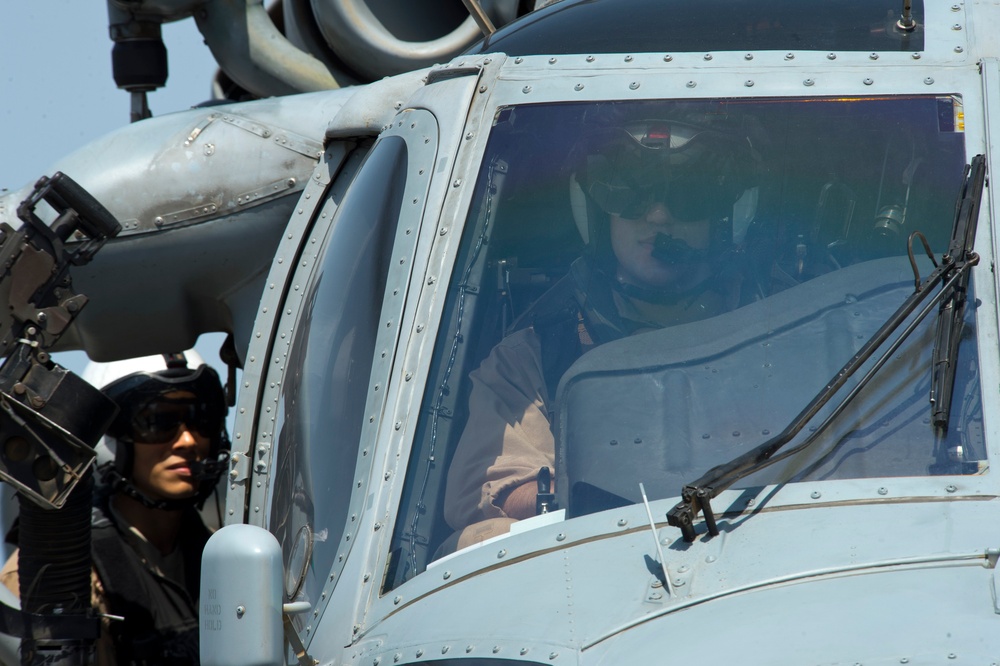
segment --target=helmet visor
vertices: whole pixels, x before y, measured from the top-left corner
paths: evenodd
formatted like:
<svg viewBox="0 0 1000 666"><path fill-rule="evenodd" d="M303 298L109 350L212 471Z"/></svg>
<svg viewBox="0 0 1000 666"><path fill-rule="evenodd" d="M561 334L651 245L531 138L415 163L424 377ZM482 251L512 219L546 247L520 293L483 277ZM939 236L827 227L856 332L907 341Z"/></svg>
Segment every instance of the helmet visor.
<svg viewBox="0 0 1000 666"><path fill-rule="evenodd" d="M213 438L219 434L223 426L224 414L211 404L192 398L170 398L164 397L149 401L136 411L129 422L132 440L137 443L161 444L177 440L183 427L206 438Z"/></svg>
<svg viewBox="0 0 1000 666"><path fill-rule="evenodd" d="M150 373L137 373L123 378L105 387L103 391L119 405L120 413L109 431L112 436L137 442L154 444L172 441L184 426L215 441L222 437L226 412L225 397L217 374L208 366L203 365L195 370L174 370Z"/></svg>
<svg viewBox="0 0 1000 666"><path fill-rule="evenodd" d="M688 223L727 216L738 197L753 184L752 152L747 140L727 133L686 124L657 121L642 121L621 127L590 133L585 142L585 157L577 175L578 182L594 203L606 213L628 219L638 219L657 203L665 204L675 219Z"/></svg>

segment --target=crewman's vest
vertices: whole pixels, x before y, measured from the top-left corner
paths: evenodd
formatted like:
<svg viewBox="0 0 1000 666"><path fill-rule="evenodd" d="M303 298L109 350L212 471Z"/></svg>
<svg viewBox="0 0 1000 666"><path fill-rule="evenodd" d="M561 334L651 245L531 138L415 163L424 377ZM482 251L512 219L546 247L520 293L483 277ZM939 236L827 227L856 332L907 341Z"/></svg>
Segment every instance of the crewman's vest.
<svg viewBox="0 0 1000 666"><path fill-rule="evenodd" d="M210 533L192 509L184 515L179 545L184 555L185 580L183 585L156 573L126 541L119 527L109 516L108 509L94 508L92 516L92 553L94 566L105 592L110 615L122 616L125 620L112 620L110 627L116 650L118 665L191 665L199 663L198 619L197 597L200 583L201 553Z"/></svg>
<svg viewBox="0 0 1000 666"><path fill-rule="evenodd" d="M595 276L595 270L588 259L582 257L573 263L568 274L561 278L524 312L514 324L511 331L531 327L539 339L544 378L550 406L554 403L559 380L568 368L584 353L593 347L627 336L630 332L616 311L606 278Z"/></svg>
<svg viewBox="0 0 1000 666"><path fill-rule="evenodd" d="M511 330L531 327L539 338L542 365L550 409L555 401L557 387L562 376L577 359L593 347L629 336L639 330L659 327L659 325L628 320L619 313L614 300L612 281L595 267L589 258L583 257L573 263L568 274L561 278L520 316ZM704 286L690 293L688 305L694 305L699 297L707 295L715 297L711 286L715 283L706 281ZM726 306L724 310L734 309L736 301Z"/></svg>

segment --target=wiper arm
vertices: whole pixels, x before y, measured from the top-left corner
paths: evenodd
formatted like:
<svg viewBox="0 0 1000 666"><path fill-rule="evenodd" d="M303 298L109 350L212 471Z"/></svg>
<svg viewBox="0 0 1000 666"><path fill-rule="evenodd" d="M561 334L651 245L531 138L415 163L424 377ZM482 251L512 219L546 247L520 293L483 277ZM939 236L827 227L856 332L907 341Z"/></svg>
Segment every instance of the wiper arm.
<svg viewBox="0 0 1000 666"><path fill-rule="evenodd" d="M956 214L951 243L941 262L922 283L910 250L910 257L915 273L915 290L862 347L834 376L782 432L762 444L711 470L682 489L680 502L667 513L668 523L681 529L684 540L690 542L696 538L694 522L699 512L703 512L708 533L713 537L719 533L710 501L739 480L810 446L833 419L840 414L934 307L941 302L942 311L951 313L939 319L939 341L947 354L940 366L935 364L935 405L940 406L942 396L946 391L950 401L950 389L954 379L954 362L961 319L957 307L964 308L964 297L971 269L979 260L972 248L985 178L985 158L980 154L966 167L962 190L956 206ZM873 366L814 433L799 445L778 454L832 398L914 312L921 304L925 305L876 361ZM923 303L939 283L943 288L927 303Z"/></svg>

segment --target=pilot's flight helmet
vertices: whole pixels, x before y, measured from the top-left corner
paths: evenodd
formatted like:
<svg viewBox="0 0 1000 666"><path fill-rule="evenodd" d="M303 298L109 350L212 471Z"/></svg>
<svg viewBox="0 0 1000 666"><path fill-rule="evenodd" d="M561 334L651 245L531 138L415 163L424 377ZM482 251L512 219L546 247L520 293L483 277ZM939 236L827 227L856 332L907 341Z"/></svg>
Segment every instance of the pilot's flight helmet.
<svg viewBox="0 0 1000 666"><path fill-rule="evenodd" d="M98 465L103 481L153 508L176 508L198 504L208 497L227 465L229 441L225 428L226 404L224 391L217 373L207 365L194 349L185 352L149 356L106 363L90 362L83 374L83 378L100 389L119 406L120 412L98 447ZM132 485L131 478L135 445L163 443L174 440L181 423L210 439L210 455L193 471L200 482L198 494L193 498L181 500L155 500L145 496ZM183 392L193 397L166 397L175 392Z"/></svg>
<svg viewBox="0 0 1000 666"><path fill-rule="evenodd" d="M749 136L735 121L663 108L641 107L632 110L633 120L608 112L594 122L585 123L581 140L574 151L570 192L574 218L585 243L598 257L609 258L607 226L610 214L630 219L640 218L654 203L664 203L675 219L692 222L708 219L713 223L713 246L740 245L756 211L761 159Z"/></svg>

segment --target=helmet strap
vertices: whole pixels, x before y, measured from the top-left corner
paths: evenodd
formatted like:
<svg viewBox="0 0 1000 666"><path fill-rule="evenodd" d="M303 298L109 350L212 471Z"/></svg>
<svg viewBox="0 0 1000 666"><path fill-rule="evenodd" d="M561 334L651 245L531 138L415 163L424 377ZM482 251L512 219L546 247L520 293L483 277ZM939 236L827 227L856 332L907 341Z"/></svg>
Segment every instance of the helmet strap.
<svg viewBox="0 0 1000 666"><path fill-rule="evenodd" d="M122 494L140 503L147 508L168 511L181 510L195 506L199 499L197 495L182 499L156 500L149 497L140 491L111 464L105 464L100 470L102 482L109 487L112 494Z"/></svg>
<svg viewBox="0 0 1000 666"><path fill-rule="evenodd" d="M197 462L192 464L195 477L199 482L199 489L193 496L177 499L153 499L135 487L131 480L125 477L113 462L106 463L99 468L100 478L112 494L120 493L137 501L147 508L159 510L172 511L194 508L200 509L213 491L216 483L227 465L229 450L220 450L215 460Z"/></svg>

